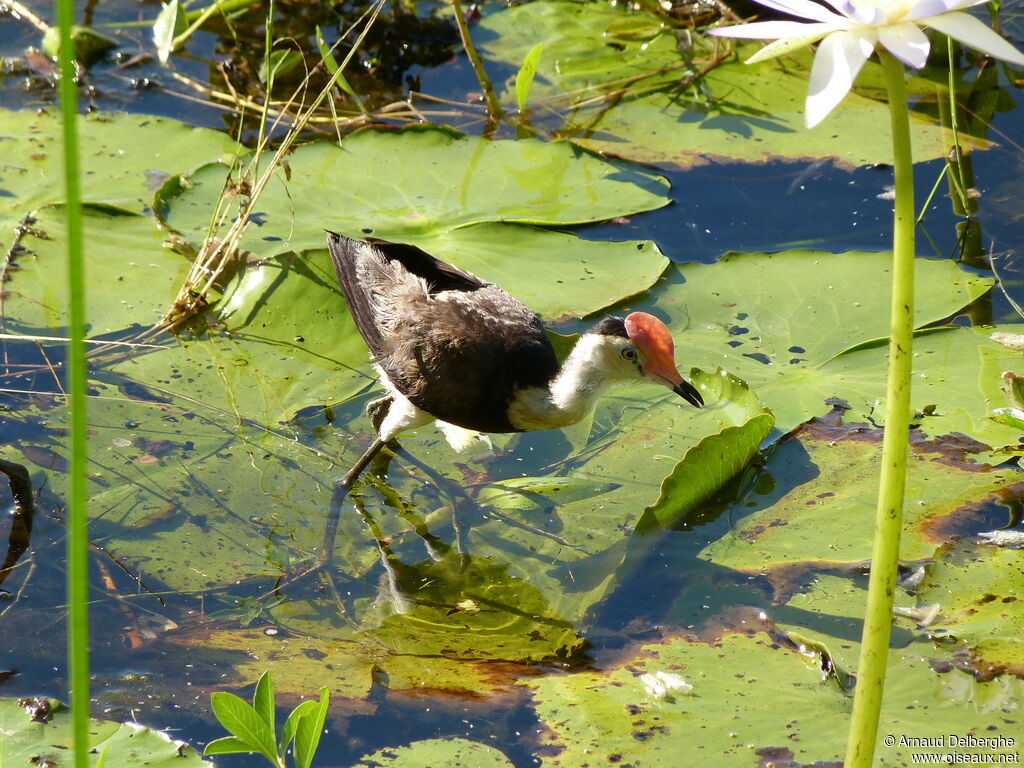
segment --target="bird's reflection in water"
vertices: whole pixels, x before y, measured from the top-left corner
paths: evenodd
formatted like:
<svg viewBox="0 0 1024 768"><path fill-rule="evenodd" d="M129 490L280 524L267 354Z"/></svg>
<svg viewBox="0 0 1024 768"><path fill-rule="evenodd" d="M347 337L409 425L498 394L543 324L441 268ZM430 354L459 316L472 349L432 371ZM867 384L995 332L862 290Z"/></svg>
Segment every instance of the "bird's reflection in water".
<svg viewBox="0 0 1024 768"><path fill-rule="evenodd" d="M350 565L335 567L334 556L317 573L322 589L320 599L304 600L296 594L288 613L310 630L313 622L338 628L351 638L350 630L389 654L438 655L453 659L527 662L574 657L583 643L572 623L559 617L548 596L527 581L510 573L510 563L490 556L474 556L465 549L461 521L469 523L491 511L478 505L471 489L467 491L449 478L433 477L421 487L436 494L427 516L385 479L388 463L386 458L340 499L350 499L341 514L347 515L344 542L355 529L349 523L356 518L365 534L349 544ZM359 546L376 548L375 566L369 567ZM404 532L396 532L383 515L392 515L403 523ZM355 590L354 573L364 573L370 582Z"/></svg>

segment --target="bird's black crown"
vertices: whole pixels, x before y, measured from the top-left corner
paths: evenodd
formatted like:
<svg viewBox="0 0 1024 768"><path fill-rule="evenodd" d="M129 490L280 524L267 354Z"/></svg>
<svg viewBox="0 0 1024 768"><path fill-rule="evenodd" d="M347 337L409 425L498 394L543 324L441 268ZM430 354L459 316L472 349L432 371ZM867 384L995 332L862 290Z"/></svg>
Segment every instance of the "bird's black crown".
<svg viewBox="0 0 1024 768"><path fill-rule="evenodd" d="M592 333L609 336L618 336L628 338L628 334L625 327L624 319L616 316L607 316L589 330L588 333Z"/></svg>

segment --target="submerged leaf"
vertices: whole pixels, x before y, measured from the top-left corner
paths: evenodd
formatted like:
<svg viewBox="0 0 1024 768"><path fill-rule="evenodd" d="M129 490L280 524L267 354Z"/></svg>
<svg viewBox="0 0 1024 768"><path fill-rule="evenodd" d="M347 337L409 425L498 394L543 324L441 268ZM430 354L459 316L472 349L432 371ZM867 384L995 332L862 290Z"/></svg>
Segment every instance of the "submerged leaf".
<svg viewBox="0 0 1024 768"><path fill-rule="evenodd" d="M516 100L520 113L525 112L529 98L530 93L545 43L541 42L534 46L523 59L522 65L516 75L515 86Z"/></svg>
<svg viewBox="0 0 1024 768"><path fill-rule="evenodd" d="M117 42L111 38L89 27L76 25L71 28L70 38L74 51L73 58L84 66L89 67L99 59L108 50L117 46ZM48 28L43 37L42 46L44 51L53 59L58 58L60 46L59 30L57 26Z"/></svg>
<svg viewBox="0 0 1024 768"><path fill-rule="evenodd" d="M553 506L595 497L616 489L620 485L612 483L602 483L569 477L526 477L492 482L480 488L476 496L479 501L492 505L496 508L507 511L514 509L523 510Z"/></svg>
<svg viewBox="0 0 1024 768"><path fill-rule="evenodd" d="M528 51L542 41L546 52L539 67L534 100L556 117L549 129L590 149L665 167L685 168L717 158L753 162L786 159L831 158L849 167L892 162L889 137L875 128L888 122L888 108L881 101L851 93L834 115L813 131L804 131L803 106L812 58L809 51L790 52L783 67L775 61L749 66L736 59L710 65L717 52L710 41L696 34L688 45L681 45L675 33L657 33L665 24L656 12L620 5L598 5L560 0L535 0L486 15L479 27L486 59L516 68ZM939 125L915 112L910 114L915 156L919 160L943 157L946 150ZM755 43L736 45L740 60L762 49ZM510 102L516 97L510 92L503 97ZM870 61L866 74L878 66Z"/></svg>

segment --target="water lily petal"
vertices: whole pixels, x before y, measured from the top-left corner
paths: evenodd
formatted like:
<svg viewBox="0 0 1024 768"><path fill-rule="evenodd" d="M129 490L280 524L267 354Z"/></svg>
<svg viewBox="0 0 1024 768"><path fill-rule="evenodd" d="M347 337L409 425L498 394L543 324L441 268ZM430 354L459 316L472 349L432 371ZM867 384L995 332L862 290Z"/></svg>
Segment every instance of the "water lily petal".
<svg viewBox="0 0 1024 768"><path fill-rule="evenodd" d="M875 38L871 30L848 31L844 30L829 34L820 45L813 62L807 96L805 121L809 129L822 121L839 103L849 91L856 76L873 50Z"/></svg>
<svg viewBox="0 0 1024 768"><path fill-rule="evenodd" d="M904 20L913 21L988 2L988 0L916 0L904 16Z"/></svg>
<svg viewBox="0 0 1024 768"><path fill-rule="evenodd" d="M882 7L870 4L854 2L854 0L825 0L831 5L843 16L860 24L871 26L876 26L883 23L886 19L886 14Z"/></svg>
<svg viewBox="0 0 1024 768"><path fill-rule="evenodd" d="M841 17L812 0L755 0L761 5L783 13L822 22L833 22L842 21Z"/></svg>
<svg viewBox="0 0 1024 768"><path fill-rule="evenodd" d="M926 64L930 46L927 36L913 23L907 22L899 25L879 27L878 32L879 42L897 58L909 66L919 69Z"/></svg>
<svg viewBox="0 0 1024 768"><path fill-rule="evenodd" d="M924 24L986 54L1020 67L1024 67L1024 55L1008 42L981 21L963 12L957 11L922 20Z"/></svg>
<svg viewBox="0 0 1024 768"><path fill-rule="evenodd" d="M817 29L822 28L818 38L834 30L834 26L816 23L810 23L791 21L766 21L718 28L707 31L709 35L750 39L773 39L802 38L819 33Z"/></svg>
<svg viewBox="0 0 1024 768"><path fill-rule="evenodd" d="M819 31L805 36L781 38L772 42L750 57L743 63L747 64L754 64L787 54L816 42L829 33L835 30L833 25L828 24L816 24L812 25L804 24L805 27L820 27Z"/></svg>

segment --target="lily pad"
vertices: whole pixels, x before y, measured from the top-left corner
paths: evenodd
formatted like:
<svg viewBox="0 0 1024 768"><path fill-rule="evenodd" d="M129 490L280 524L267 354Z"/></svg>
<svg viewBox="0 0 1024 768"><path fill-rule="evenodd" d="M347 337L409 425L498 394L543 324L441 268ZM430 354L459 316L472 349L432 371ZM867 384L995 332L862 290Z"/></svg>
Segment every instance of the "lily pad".
<svg viewBox="0 0 1024 768"><path fill-rule="evenodd" d="M780 445L772 458L772 465L780 468L780 479L797 478L776 484L765 496L748 500L744 505L749 511L727 536L707 546L699 556L718 564L744 573L773 574L790 579L794 568L809 570L847 565L871 559L881 446L881 432L858 424L834 427L816 423L798 432L797 437ZM909 561L931 557L937 544L932 531L938 520L960 513L1018 480L1018 472L958 461L935 444L923 443L916 445L909 458L900 556ZM822 542L820 533L827 518L827 542Z"/></svg>
<svg viewBox="0 0 1024 768"><path fill-rule="evenodd" d="M439 765L448 768L512 768L512 764L503 753L491 746L458 738L432 739L414 742L406 746L386 748L363 757L353 768L434 768Z"/></svg>
<svg viewBox="0 0 1024 768"><path fill-rule="evenodd" d="M78 117L81 175L81 198L83 202L110 206L134 213L143 213L151 207L155 190L172 174L187 173L210 163L223 163L245 149L220 132L190 126L171 119L144 115L98 114ZM0 114L0 154L4 159L0 173L0 242L6 251L12 229L25 216L44 206L64 203L60 116L55 112L2 110Z"/></svg>
<svg viewBox="0 0 1024 768"><path fill-rule="evenodd" d="M775 424L774 416L762 405L743 382L719 369L717 376L707 376L697 370L692 378L694 383L710 395L710 399L722 402L726 407L745 411L746 418L714 435L710 435L691 448L662 483L658 500L648 507L637 528L643 532L656 522L665 525L675 522L696 508L747 466Z"/></svg>
<svg viewBox="0 0 1024 768"><path fill-rule="evenodd" d="M851 252L840 254L803 250L772 253L728 253L714 265L688 265L677 268L686 282L671 293L681 305L679 323L693 326L685 337L686 346L705 345L711 334L729 347L730 352L722 351L723 362L743 357L780 371L803 363L824 364L841 353L887 337L889 328L888 308L891 279L891 255L883 252ZM965 272L950 260L920 260L916 262L915 323L919 326L944 319L990 289L994 281ZM871 291L863 290L865 281L872 280Z"/></svg>
<svg viewBox="0 0 1024 768"><path fill-rule="evenodd" d="M70 764L69 746L73 738L69 709L59 701L44 698L24 699L0 698L0 731L3 735L2 755L5 766L50 765L54 766ZM196 768L213 765L202 759L191 747L162 733L136 723L121 724L111 721L89 720L89 765L162 768Z"/></svg>
<svg viewBox="0 0 1024 768"><path fill-rule="evenodd" d="M715 43L692 33L682 39L658 15L622 6L541 0L491 13L480 22L474 35L488 60L516 67L535 44L544 43L544 55L537 72L532 108L535 115L549 112L565 120L556 130L589 149L667 167L683 168L717 159L762 162L775 159L831 158L847 166L892 162L888 132L877 128L890 124L886 104L852 93L823 124L809 131L804 128L804 109L811 58L809 50L794 53L782 64L776 61L750 66L741 62L759 49L757 43L737 44L738 57L707 70L694 85L683 85L715 54ZM911 114L915 156L919 161L943 156L945 151L940 129L931 119ZM514 104L514 84L508 83L503 101Z"/></svg>
<svg viewBox="0 0 1024 768"><path fill-rule="evenodd" d="M959 664L980 680L989 680L1006 673L1020 677L1024 672L1024 649L1021 644L1024 616L1019 606L1024 597L1022 589L1024 571L1019 551L988 546L979 546L976 542L963 540L945 546L935 564L928 567L926 577L917 593L919 604L939 606L937 620L928 624L928 630L933 636L948 640L955 639L958 648L969 653L968 659L959 658Z"/></svg>
<svg viewBox="0 0 1024 768"><path fill-rule="evenodd" d="M189 269L188 260L164 247L165 235L156 226L152 218L106 209L86 207L83 216L84 257L88 282L88 336L93 337L141 326L147 328L158 322L174 298ZM53 206L37 212L31 230L20 240L24 249L16 258L17 269L5 284L6 296L2 305L5 325L9 331L61 334L67 325L66 221L63 206Z"/></svg>
<svg viewBox="0 0 1024 768"><path fill-rule="evenodd" d="M628 241L606 242L584 240L573 235L531 227L499 224L480 224L455 230L429 238L414 237L409 240L437 256L502 287L546 320L586 317L650 288L664 272L670 263L653 241Z"/></svg>
<svg viewBox="0 0 1024 768"><path fill-rule="evenodd" d="M543 765L571 768L618 763L627 759L636 764L677 765L682 753L692 762L707 762L723 768L746 766L769 760L808 764L842 760L852 700L833 683L823 680L816 660L755 627L746 634L727 634L707 640L674 638L638 649L629 659L606 670L540 678L525 683L533 693L536 712L546 727L541 730ZM914 654L893 651L890 658L882 716L886 734L945 739L952 733L960 737L1016 734L1021 721L1016 709L1024 696L1024 683L1014 681L1001 691L999 704L978 710L969 703L971 695L987 696L984 686L965 676L938 675ZM882 766L911 766L915 750L895 742L892 747L878 747L875 761ZM644 676L656 673L677 678L693 686L691 693L663 693ZM991 750L986 744L956 750L976 755L998 752L1014 754L1014 746Z"/></svg>
<svg viewBox="0 0 1024 768"><path fill-rule="evenodd" d="M344 401L373 384L376 377L371 368L369 352L355 328L339 290L326 251L316 252L307 257L290 255L247 266L227 287L214 316L227 333L209 333L201 338L172 342L169 348L115 362L108 369L139 383L200 400L207 405L266 426L287 422L302 409Z"/></svg>
<svg viewBox="0 0 1024 768"><path fill-rule="evenodd" d="M599 221L667 205L668 182L661 176L630 164L603 160L565 142L497 141L458 136L447 130L414 128L397 131L365 131L346 138L341 147L323 140L296 148L259 200L254 221L240 244L263 257L324 246L324 229L351 235L369 234L385 239L415 242L430 251L426 240L472 224L491 222L562 225ZM207 234L211 216L224 187L224 168L211 164L191 176L185 186L161 201L161 215L170 226L198 244Z"/></svg>
<svg viewBox="0 0 1024 768"><path fill-rule="evenodd" d="M475 661L537 662L570 656L583 644L572 624L554 613L547 596L524 579L510 576L508 565L489 558L456 553L439 538L423 535L432 557L418 562L407 562L391 551L391 542L377 541L386 575L373 598L358 601L351 613L362 628L360 636L373 640L390 654L401 656L437 657ZM291 600L276 607L272 613L279 624L295 631L325 637L352 635L352 627L339 619L332 628L324 622L324 613L337 608L325 600L308 602ZM426 680L418 680L417 684L433 684Z"/></svg>
<svg viewBox="0 0 1024 768"><path fill-rule="evenodd" d="M767 254L728 254L714 265L682 265L670 269L663 289L630 306L661 314L678 334L679 359L699 367L720 366L746 381L777 419L780 434L829 409L824 400L831 397L846 398L854 409L852 419L881 418L888 325L890 257L883 253L830 254L801 250ZM966 348L956 351L948 345L972 347L997 347L964 328L917 337L914 406L939 404L938 414L948 415L968 407L974 411L975 427L963 431L992 445L1002 444L1012 430L988 420L987 388L979 392L977 368L953 364L957 354L968 354ZM919 326L943 320L989 289L991 281L964 272L951 262L918 259L916 266L916 321ZM938 422L927 422L929 434L938 434ZM861 290L866 280L872 280L872 291ZM993 385L997 393L1001 382L997 372Z"/></svg>

